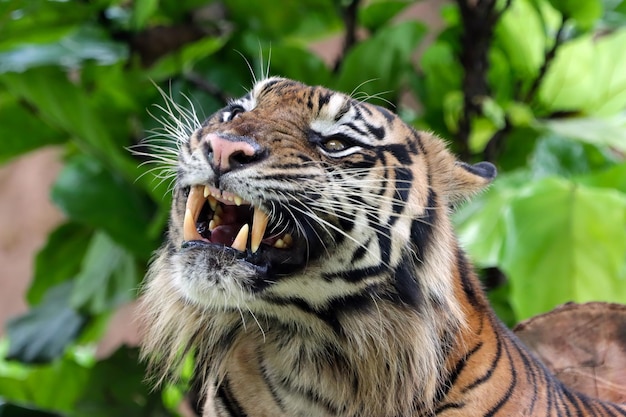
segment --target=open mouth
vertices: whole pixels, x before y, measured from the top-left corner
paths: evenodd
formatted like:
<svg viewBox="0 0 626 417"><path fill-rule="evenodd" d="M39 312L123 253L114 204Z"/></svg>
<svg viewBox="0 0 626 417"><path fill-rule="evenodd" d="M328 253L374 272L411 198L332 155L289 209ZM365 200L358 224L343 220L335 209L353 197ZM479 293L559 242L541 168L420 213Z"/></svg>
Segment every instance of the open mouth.
<svg viewBox="0 0 626 417"><path fill-rule="evenodd" d="M183 228L184 247L201 245L205 244L224 250L230 249L235 250L239 258L256 265L273 265L279 270L289 267L300 266L304 259L303 249L289 232L284 230L277 232L272 230L267 213L236 195L231 193L221 191L208 185L197 185L191 187L186 204Z"/></svg>

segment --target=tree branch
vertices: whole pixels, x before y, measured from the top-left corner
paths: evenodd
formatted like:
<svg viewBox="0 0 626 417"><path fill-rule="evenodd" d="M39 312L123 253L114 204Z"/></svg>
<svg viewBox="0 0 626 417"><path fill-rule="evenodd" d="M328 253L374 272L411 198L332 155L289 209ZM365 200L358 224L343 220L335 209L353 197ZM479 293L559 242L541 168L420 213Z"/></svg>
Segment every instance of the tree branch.
<svg viewBox="0 0 626 417"><path fill-rule="evenodd" d="M463 111L458 123L457 138L460 148L461 157L467 159L470 155L469 139L471 131L471 123L473 118L482 114L481 102L482 98L491 95L487 80L487 72L489 67L488 56L493 36L493 30L503 11L496 10L496 0L457 0L461 16L463 31L461 38L461 50L459 59L464 69L462 87L464 96ZM508 0L505 7L509 6L511 2Z"/></svg>
<svg viewBox="0 0 626 417"><path fill-rule="evenodd" d="M357 17L360 0L352 0L346 7L342 8L342 17L344 21L345 32L341 56L337 60L334 66L334 71L337 72L341 66L343 60L349 51L357 42Z"/></svg>
<svg viewBox="0 0 626 417"><path fill-rule="evenodd" d="M530 103L534 99L539 88L546 74L556 55L557 50L562 44L564 40L563 34L567 19L564 15L562 18L558 31L557 30L555 41L552 47L546 51L543 63L536 78L534 80L524 97L523 102Z"/></svg>

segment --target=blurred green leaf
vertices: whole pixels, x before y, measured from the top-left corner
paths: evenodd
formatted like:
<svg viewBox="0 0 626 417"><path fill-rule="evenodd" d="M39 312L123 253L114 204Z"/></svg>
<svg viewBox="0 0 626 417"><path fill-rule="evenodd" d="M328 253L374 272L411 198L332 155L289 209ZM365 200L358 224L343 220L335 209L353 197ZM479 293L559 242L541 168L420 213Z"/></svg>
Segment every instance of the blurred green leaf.
<svg viewBox="0 0 626 417"><path fill-rule="evenodd" d="M204 59L210 59L209 57L221 48L225 43L228 37L208 37L186 45L178 51L173 52L162 58L147 71L147 76L151 79L158 81L164 80L178 73L185 73L191 70L198 61Z"/></svg>
<svg viewBox="0 0 626 417"><path fill-rule="evenodd" d="M3 402L0 397L0 417L59 417L59 415L54 413L49 412L32 408L24 407L19 405L8 403Z"/></svg>
<svg viewBox="0 0 626 417"><path fill-rule="evenodd" d="M24 363L47 363L59 357L70 343L75 340L88 318L69 307L69 299L72 289L73 282L66 282L52 288L48 291L39 305L29 310L26 314L10 320L6 327L7 334L10 341L10 347L7 358L13 360L18 360Z"/></svg>
<svg viewBox="0 0 626 417"><path fill-rule="evenodd" d="M368 97L376 95L386 97L398 95L403 76L411 67L409 58L417 45L425 34L426 30L423 24L416 22L404 22L381 30L369 39L358 44L347 54L340 69L334 88L349 93L353 93L358 99L360 94Z"/></svg>
<svg viewBox="0 0 626 417"><path fill-rule="evenodd" d="M159 394L151 390L149 386L143 383L147 369L139 361L137 349L132 349L125 347L120 347L111 357L97 363L90 372L89 378L85 383L84 395L80 398L72 415L78 417L140 416L155 417L168 415L161 403ZM112 385L110 381L117 381Z"/></svg>
<svg viewBox="0 0 626 417"><path fill-rule="evenodd" d="M623 111L626 106L626 55L622 53L624 44L626 44L626 30L620 30L597 39L592 35L586 35L566 43L561 46L540 87L539 95L542 103L551 111L581 111L588 115L603 117L609 117L618 112Z"/></svg>
<svg viewBox="0 0 626 417"><path fill-rule="evenodd" d="M124 45L111 41L103 30L92 26L80 26L57 41L50 43L25 43L0 53L0 73L11 72L23 72L31 68L54 64L63 67L75 68L80 66L84 60L94 60L103 66L127 59L128 51Z"/></svg>
<svg viewBox="0 0 626 417"><path fill-rule="evenodd" d="M503 248L506 231L506 220L511 202L517 197L520 188L528 183L530 177L528 173L522 171L512 174L500 175L487 191L476 197L456 211L454 217L457 233L462 244L475 262L482 267L494 267L499 265Z"/></svg>
<svg viewBox="0 0 626 417"><path fill-rule="evenodd" d="M8 73L0 75L0 83L15 95L24 99L35 108L43 121L70 134L80 144L106 160L130 180L136 180L138 174L137 163L130 158L111 137L105 121L100 119L98 111L91 104L89 93L79 84L69 79L67 74L57 68L47 67L33 69L21 74Z"/></svg>
<svg viewBox="0 0 626 417"><path fill-rule="evenodd" d="M0 93L0 138L2 138L2 145L0 148L0 163L5 162L12 158L37 148L53 144L60 144L65 142L68 138L62 132L47 125L42 123L37 116L36 111L24 103L20 103L19 100L7 94Z"/></svg>
<svg viewBox="0 0 626 417"><path fill-rule="evenodd" d="M460 92L463 71L457 59L451 45L446 42L436 41L425 50L420 62L422 70L424 74L425 90L423 99L428 110L438 109L442 109L449 98L449 94L455 92ZM458 98L454 100L458 103Z"/></svg>
<svg viewBox="0 0 626 417"><path fill-rule="evenodd" d="M312 40L340 29L342 22L336 11L338 5L332 0L287 0L271 3L266 1L250 0L225 0L225 4L234 23L238 26L254 33L259 37L272 40L293 36L297 36L303 39Z"/></svg>
<svg viewBox="0 0 626 417"><path fill-rule="evenodd" d="M156 242L149 240L147 234L154 208L140 190L132 186L116 173L112 172L95 158L84 155L80 155L70 159L59 175L53 187L51 196L54 203L60 208L73 220L87 224L95 228L101 228L120 244L139 256L147 257L156 246Z"/></svg>
<svg viewBox="0 0 626 417"><path fill-rule="evenodd" d="M571 18L581 27L585 29L591 28L602 15L603 11L602 0L548 0L552 6L560 12L567 18Z"/></svg>
<svg viewBox="0 0 626 417"><path fill-rule="evenodd" d="M555 176L566 177L570 177L577 174L583 174L588 172L590 168L585 152L584 146L580 143L563 137L551 135L547 137L541 138L538 142L530 162L530 167L533 173L536 177Z"/></svg>
<svg viewBox="0 0 626 417"><path fill-rule="evenodd" d="M89 313L96 314L105 312L134 299L139 281L135 264L135 259L126 250L115 244L104 232L96 232L90 243L86 254L82 260L80 273L76 276L75 283L69 305L78 310L86 309Z"/></svg>
<svg viewBox="0 0 626 417"><path fill-rule="evenodd" d="M386 24L391 19L412 3L407 0L376 0L370 2L363 7L359 8L358 13L358 20L361 25L373 32L377 31Z"/></svg>
<svg viewBox="0 0 626 417"><path fill-rule="evenodd" d="M546 46L546 38L539 13L531 4L529 0L517 0L512 2L496 26L496 37L495 41L508 57L511 67L520 79L531 79L538 74L539 69L543 63Z"/></svg>
<svg viewBox="0 0 626 417"><path fill-rule="evenodd" d="M29 304L34 305L39 304L47 291L52 287L74 278L80 268L81 260L85 254L91 231L83 226L70 222L60 226L49 235L46 244L38 253L35 260L34 277L29 289L27 297Z"/></svg>
<svg viewBox="0 0 626 417"><path fill-rule="evenodd" d="M4 343L0 342L0 393L1 391L0 404L4 400L25 406L32 406L42 410L50 410L68 415L73 412L78 395L82 392L89 369L77 359L74 355L68 354L49 364L44 365L28 366L18 362L5 360Z"/></svg>
<svg viewBox="0 0 626 417"><path fill-rule="evenodd" d="M502 259L502 267L509 277L512 285L511 302L519 320L550 310L556 305L569 301L583 302L597 300L626 303L626 269L624 264L626 249L626 196L613 190L591 188L555 178L547 178L530 184L520 191L518 197L512 202L507 223L506 237Z"/></svg>
<svg viewBox="0 0 626 417"><path fill-rule="evenodd" d="M606 188L618 190L626 195L626 163L622 163L608 169L588 175L582 177L576 178L576 181L589 186L600 188Z"/></svg>
<svg viewBox="0 0 626 417"><path fill-rule="evenodd" d="M139 30L145 27L148 20L157 10L159 5L159 0L136 0L133 6L132 25L135 30Z"/></svg>
<svg viewBox="0 0 626 417"><path fill-rule="evenodd" d="M610 146L626 152L626 113L622 113L614 116L605 118L591 117L582 117L566 119L548 119L539 122L539 126L545 127L550 131L554 133L568 138L580 140L598 146Z"/></svg>

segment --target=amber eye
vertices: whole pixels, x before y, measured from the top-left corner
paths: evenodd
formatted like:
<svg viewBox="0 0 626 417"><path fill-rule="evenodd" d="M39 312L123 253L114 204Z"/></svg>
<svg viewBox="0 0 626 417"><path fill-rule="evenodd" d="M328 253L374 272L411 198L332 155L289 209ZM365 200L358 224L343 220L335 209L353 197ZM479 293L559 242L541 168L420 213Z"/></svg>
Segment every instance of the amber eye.
<svg viewBox="0 0 626 417"><path fill-rule="evenodd" d="M322 143L322 147L326 150L328 151L335 152L341 151L347 148L347 144L343 141L339 139L335 138L330 138Z"/></svg>

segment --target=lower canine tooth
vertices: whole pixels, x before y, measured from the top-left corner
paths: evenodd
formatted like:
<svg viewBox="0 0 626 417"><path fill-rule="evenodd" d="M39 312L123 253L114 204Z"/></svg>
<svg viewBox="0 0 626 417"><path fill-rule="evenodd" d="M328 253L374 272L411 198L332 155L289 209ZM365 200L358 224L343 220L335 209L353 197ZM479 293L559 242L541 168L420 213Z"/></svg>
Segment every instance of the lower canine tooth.
<svg viewBox="0 0 626 417"><path fill-rule="evenodd" d="M246 249L249 231L249 226L248 224L244 224L238 233L236 237L231 246L232 248L242 252L244 252Z"/></svg>
<svg viewBox="0 0 626 417"><path fill-rule="evenodd" d="M285 248L285 243L282 239L279 239L274 243L274 247L280 249Z"/></svg>
<svg viewBox="0 0 626 417"><path fill-rule="evenodd" d="M263 211L256 207L254 209L251 236L251 249L253 253L256 253L260 245L266 230L269 219L267 215Z"/></svg>

